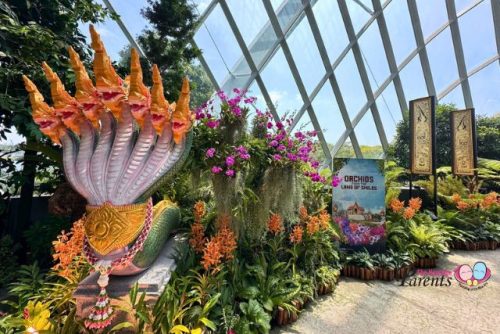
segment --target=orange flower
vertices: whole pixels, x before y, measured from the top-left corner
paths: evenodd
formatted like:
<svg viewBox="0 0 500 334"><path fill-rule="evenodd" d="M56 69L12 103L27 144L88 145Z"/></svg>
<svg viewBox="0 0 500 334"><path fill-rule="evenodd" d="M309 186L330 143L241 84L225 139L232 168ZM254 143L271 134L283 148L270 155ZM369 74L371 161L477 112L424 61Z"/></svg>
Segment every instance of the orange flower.
<svg viewBox="0 0 500 334"><path fill-rule="evenodd" d="M195 222L201 222L201 220L204 216L206 213L206 211L205 202L201 201L197 201L199 202L196 202L193 208L193 213Z"/></svg>
<svg viewBox="0 0 500 334"><path fill-rule="evenodd" d="M270 232L274 235L278 234L284 230L283 225L283 221L282 217L278 214L272 214L268 220L267 226L269 231Z"/></svg>
<svg viewBox="0 0 500 334"><path fill-rule="evenodd" d="M415 210L415 211L419 211L421 207L422 203L422 201L421 199L417 197L418 198L411 198L409 201L409 207Z"/></svg>
<svg viewBox="0 0 500 334"><path fill-rule="evenodd" d="M457 205L456 204L458 210L463 211L467 210L469 208L469 204L466 202L461 200L461 201L458 202Z"/></svg>
<svg viewBox="0 0 500 334"><path fill-rule="evenodd" d="M319 231L320 227L320 219L316 216L312 216L306 224L307 232L310 235L312 235Z"/></svg>
<svg viewBox="0 0 500 334"><path fill-rule="evenodd" d="M404 207L404 202L400 201L396 198L395 198L393 199L392 200L390 204L391 208L391 210L396 213L402 212L401 211Z"/></svg>
<svg viewBox="0 0 500 334"><path fill-rule="evenodd" d="M307 210L306 207L302 206L299 210L299 218L302 223L304 223L309 219L309 215Z"/></svg>
<svg viewBox="0 0 500 334"><path fill-rule="evenodd" d="M195 222L195 223L191 225L191 238L189 239L189 243L194 250L199 253L203 252L204 247L207 241L207 239L204 234L204 226L199 222Z"/></svg>
<svg viewBox="0 0 500 334"><path fill-rule="evenodd" d="M84 229L83 218L74 223L69 233L62 232L57 238L57 240L52 242L54 249L53 259L56 263L52 268L59 276L71 279L75 275L77 270L81 264L85 263L85 258L82 253L84 240Z"/></svg>
<svg viewBox="0 0 500 334"><path fill-rule="evenodd" d="M297 244L301 242L304 230L303 230L302 226L298 225L296 225L293 229L291 234L290 237L290 241L293 243Z"/></svg>
<svg viewBox="0 0 500 334"><path fill-rule="evenodd" d="M217 239L220 249L220 251L224 259L229 260L234 259L234 252L237 247L237 243L235 235L231 228L228 226L224 226L220 228L217 234L214 238Z"/></svg>
<svg viewBox="0 0 500 334"><path fill-rule="evenodd" d="M328 229L330 226L331 217L330 214L328 214L326 210L322 210L319 215L320 225L321 229Z"/></svg>
<svg viewBox="0 0 500 334"><path fill-rule="evenodd" d="M498 196L496 192L491 192L485 196L481 202L480 206L484 209L488 208L495 204L497 204L497 198Z"/></svg>
<svg viewBox="0 0 500 334"><path fill-rule="evenodd" d="M461 199L461 197L458 193L454 193L452 196L452 200L454 203L458 203Z"/></svg>
<svg viewBox="0 0 500 334"><path fill-rule="evenodd" d="M415 209L414 209L411 207L406 207L403 213L403 217L407 220L409 220L413 218L415 214Z"/></svg>
<svg viewBox="0 0 500 334"><path fill-rule="evenodd" d="M221 262L223 255L221 251L221 246L218 238L212 238L206 245L203 251L203 255L201 263L206 271L212 267L217 267Z"/></svg>

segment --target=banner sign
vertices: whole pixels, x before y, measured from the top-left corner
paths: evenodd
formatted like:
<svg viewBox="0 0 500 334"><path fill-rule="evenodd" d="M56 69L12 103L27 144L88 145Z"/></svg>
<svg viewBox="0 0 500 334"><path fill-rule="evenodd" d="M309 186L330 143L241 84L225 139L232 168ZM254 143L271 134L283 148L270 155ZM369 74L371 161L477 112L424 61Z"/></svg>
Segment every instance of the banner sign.
<svg viewBox="0 0 500 334"><path fill-rule="evenodd" d="M385 195L384 160L340 158L335 158L334 163L334 180L333 197L333 219L339 226L346 240L345 248L356 250L365 248L370 252L383 252L385 248Z"/></svg>
<svg viewBox="0 0 500 334"><path fill-rule="evenodd" d="M435 117L434 108L434 97L427 97L411 101L410 102L409 119L410 123L410 166L412 174L418 174L429 175L433 174L433 161L434 156L433 152L434 148L434 121Z"/></svg>
<svg viewBox="0 0 500 334"><path fill-rule="evenodd" d="M474 109L468 109L464 110L454 111L451 114L452 144L452 166L453 174L458 175L469 175L471 176L475 174L476 162L475 127L475 116Z"/></svg>

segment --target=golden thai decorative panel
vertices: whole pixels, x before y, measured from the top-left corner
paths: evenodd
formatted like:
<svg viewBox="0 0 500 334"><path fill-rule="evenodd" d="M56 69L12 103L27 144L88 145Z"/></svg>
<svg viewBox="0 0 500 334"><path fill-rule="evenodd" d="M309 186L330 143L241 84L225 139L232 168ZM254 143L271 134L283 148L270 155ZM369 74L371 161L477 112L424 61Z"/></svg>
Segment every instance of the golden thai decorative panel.
<svg viewBox="0 0 500 334"><path fill-rule="evenodd" d="M432 97L424 98L410 101L410 156L411 172L414 174L421 174L428 175L433 173L433 156L434 134L434 105Z"/></svg>
<svg viewBox="0 0 500 334"><path fill-rule="evenodd" d="M475 134L474 109L468 109L451 112L452 149L453 155L452 163L453 173L456 175L474 175L475 165Z"/></svg>

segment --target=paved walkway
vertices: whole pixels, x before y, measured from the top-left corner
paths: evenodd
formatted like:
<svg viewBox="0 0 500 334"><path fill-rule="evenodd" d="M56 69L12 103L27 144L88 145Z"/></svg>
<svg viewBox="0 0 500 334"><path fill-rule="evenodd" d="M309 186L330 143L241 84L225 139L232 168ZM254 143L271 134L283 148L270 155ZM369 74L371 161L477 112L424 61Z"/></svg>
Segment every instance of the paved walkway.
<svg viewBox="0 0 500 334"><path fill-rule="evenodd" d="M475 252L455 251L439 261L438 268L452 270L458 265L467 263L471 266L477 261L484 261L491 270L492 276L483 289L471 291L461 288L454 279L450 287L402 287L399 282L387 282L373 281L369 283L342 277L334 294L323 298L307 307L300 316L298 321L291 326L274 330L273 333L347 333L351 334L362 333L483 333L500 333L500 250L494 251L479 251Z"/></svg>

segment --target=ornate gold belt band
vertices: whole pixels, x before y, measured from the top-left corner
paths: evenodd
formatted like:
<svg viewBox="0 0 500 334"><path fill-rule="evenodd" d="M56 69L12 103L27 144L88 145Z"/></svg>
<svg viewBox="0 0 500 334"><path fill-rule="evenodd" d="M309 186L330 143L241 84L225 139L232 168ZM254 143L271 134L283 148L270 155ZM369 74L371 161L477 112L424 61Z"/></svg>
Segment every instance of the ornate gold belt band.
<svg viewBox="0 0 500 334"><path fill-rule="evenodd" d="M86 208L87 214L84 225L85 229L85 233L89 243L95 251L101 255L106 255L113 251L120 249L128 245L136 239L144 226L147 209L147 203L117 206L107 202L100 206L92 206L88 205Z"/></svg>

